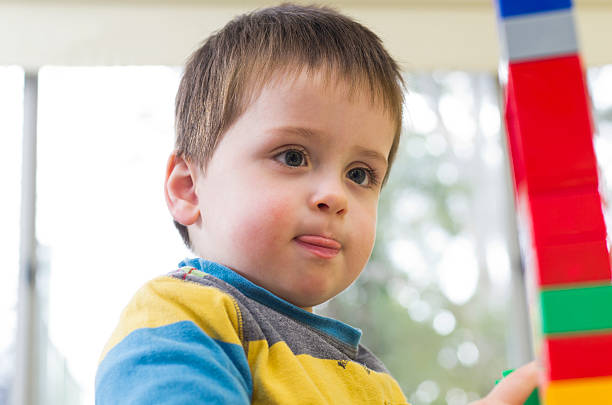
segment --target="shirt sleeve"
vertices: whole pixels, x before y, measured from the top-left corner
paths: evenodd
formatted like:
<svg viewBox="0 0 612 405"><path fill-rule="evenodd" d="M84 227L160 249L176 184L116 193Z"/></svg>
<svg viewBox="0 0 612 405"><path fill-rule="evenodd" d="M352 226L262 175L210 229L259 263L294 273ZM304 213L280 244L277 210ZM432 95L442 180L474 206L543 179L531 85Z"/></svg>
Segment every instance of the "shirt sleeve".
<svg viewBox="0 0 612 405"><path fill-rule="evenodd" d="M124 330L123 337L108 350L99 365L96 377L96 405L125 404L141 405L148 404L249 404L252 396L252 380L245 352L241 344L222 337L228 335L232 322L228 317L227 325L207 321L206 316L196 312L197 308L185 308L184 303L165 293L166 287L154 289L156 294L138 294L123 314L118 330ZM219 305L227 296L213 301L208 307L209 312L213 310L218 321L220 311L231 309L232 305ZM121 323L134 323L129 333L125 333L126 326ZM140 327L144 324L161 325L150 327Z"/></svg>

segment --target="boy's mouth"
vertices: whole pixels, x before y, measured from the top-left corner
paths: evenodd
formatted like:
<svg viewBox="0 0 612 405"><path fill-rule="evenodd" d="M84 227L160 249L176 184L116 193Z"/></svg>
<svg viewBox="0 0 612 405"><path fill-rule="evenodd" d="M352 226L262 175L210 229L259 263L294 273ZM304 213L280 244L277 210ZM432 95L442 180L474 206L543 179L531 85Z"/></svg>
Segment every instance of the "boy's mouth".
<svg viewBox="0 0 612 405"><path fill-rule="evenodd" d="M326 259L331 259L337 255L342 247L340 243L333 239L317 235L302 235L295 238L296 242L301 246L317 256Z"/></svg>

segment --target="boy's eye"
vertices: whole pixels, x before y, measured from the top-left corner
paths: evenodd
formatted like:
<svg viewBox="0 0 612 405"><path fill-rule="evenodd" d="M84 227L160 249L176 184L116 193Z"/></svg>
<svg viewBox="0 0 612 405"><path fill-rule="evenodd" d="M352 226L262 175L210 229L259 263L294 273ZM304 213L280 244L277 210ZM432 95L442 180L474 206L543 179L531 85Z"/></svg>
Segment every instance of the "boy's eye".
<svg viewBox="0 0 612 405"><path fill-rule="evenodd" d="M281 161L288 166L294 167L298 167L304 165L305 161L305 156L304 152L294 149L289 149L277 155L277 159Z"/></svg>
<svg viewBox="0 0 612 405"><path fill-rule="evenodd" d="M378 173L375 169L366 167L356 167L348 171L347 176L350 180L361 186L369 188L374 188L378 185L379 181Z"/></svg>
<svg viewBox="0 0 612 405"><path fill-rule="evenodd" d="M350 170L347 174L348 178L356 183L360 185L367 185L367 183L363 184L368 180L368 173L367 173L365 168L355 168Z"/></svg>

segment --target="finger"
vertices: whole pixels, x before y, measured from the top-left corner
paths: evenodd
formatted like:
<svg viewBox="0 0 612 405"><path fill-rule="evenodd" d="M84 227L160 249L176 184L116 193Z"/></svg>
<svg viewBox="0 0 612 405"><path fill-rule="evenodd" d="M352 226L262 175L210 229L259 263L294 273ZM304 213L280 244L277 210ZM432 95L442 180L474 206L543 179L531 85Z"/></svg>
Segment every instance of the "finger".
<svg viewBox="0 0 612 405"><path fill-rule="evenodd" d="M493 403L500 403L512 405L522 405L527 399L532 392L538 385L538 368L535 362L532 362L519 368L502 380L491 392L486 398Z"/></svg>

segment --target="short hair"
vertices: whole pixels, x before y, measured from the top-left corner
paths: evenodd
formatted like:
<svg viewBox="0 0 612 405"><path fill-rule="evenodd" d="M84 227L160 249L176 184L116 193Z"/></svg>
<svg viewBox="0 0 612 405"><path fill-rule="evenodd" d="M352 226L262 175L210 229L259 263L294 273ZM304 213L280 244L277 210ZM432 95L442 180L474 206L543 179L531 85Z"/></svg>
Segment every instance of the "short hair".
<svg viewBox="0 0 612 405"><path fill-rule="evenodd" d="M174 153L205 168L225 131L238 119L274 74L298 74L303 68L309 73L322 71L327 79L343 79L349 86L350 93L367 90L373 102L382 106L396 124L394 140L388 157L389 167L383 180L384 184L397 151L401 129L404 83L398 65L384 48L378 36L364 26L328 7L283 4L238 16L205 40L201 47L191 55L185 67L176 97L175 118L176 141ZM174 221L186 245L191 248L187 227Z"/></svg>

